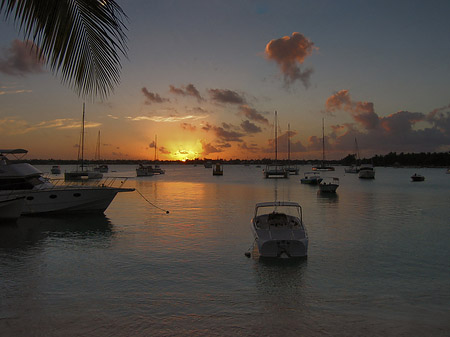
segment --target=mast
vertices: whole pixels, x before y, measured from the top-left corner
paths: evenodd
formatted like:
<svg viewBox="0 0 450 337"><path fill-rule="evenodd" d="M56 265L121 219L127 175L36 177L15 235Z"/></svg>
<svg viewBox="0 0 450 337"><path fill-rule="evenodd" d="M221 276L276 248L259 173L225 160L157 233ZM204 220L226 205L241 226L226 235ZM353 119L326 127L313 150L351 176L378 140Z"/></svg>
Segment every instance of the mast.
<svg viewBox="0 0 450 337"><path fill-rule="evenodd" d="M322 167L325 167L325 162L324 164L325 158L325 153L324 146L325 148L324 135L324 118L322 118L322 129L323 133L322 142Z"/></svg>
<svg viewBox="0 0 450 337"><path fill-rule="evenodd" d="M98 132L98 136L97 140L95 156L95 160L99 161L100 159L100 129Z"/></svg>
<svg viewBox="0 0 450 337"><path fill-rule="evenodd" d="M275 111L275 164L277 164L277 111Z"/></svg>
<svg viewBox="0 0 450 337"><path fill-rule="evenodd" d="M157 157L157 135L155 135L155 149L154 160L156 163Z"/></svg>
<svg viewBox="0 0 450 337"><path fill-rule="evenodd" d="M290 166L290 123L288 123L288 163Z"/></svg>
<svg viewBox="0 0 450 337"><path fill-rule="evenodd" d="M84 168L84 134L85 116L85 104L83 101L83 106L82 123L82 127L81 144L81 169L83 172Z"/></svg>

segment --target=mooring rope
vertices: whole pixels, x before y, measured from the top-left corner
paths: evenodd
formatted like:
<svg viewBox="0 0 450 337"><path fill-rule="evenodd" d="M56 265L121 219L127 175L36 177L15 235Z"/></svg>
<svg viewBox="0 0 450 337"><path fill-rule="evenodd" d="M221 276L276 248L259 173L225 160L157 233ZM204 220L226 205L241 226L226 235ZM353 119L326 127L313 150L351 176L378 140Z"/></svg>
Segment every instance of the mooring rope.
<svg viewBox="0 0 450 337"><path fill-rule="evenodd" d="M135 189L147 203L154 207L163 211L167 214L169 214L169 211L167 210L165 210L149 201L138 189Z"/></svg>

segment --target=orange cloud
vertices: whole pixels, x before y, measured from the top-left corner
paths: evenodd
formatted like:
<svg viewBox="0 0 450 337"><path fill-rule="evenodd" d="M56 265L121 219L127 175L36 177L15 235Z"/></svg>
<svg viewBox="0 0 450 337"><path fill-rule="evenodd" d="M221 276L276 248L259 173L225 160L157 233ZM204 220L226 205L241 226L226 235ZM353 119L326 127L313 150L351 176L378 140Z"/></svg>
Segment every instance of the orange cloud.
<svg viewBox="0 0 450 337"><path fill-rule="evenodd" d="M300 33L294 32L291 37L287 36L277 39L272 40L266 45L265 54L267 58L274 61L279 65L284 76L285 84L289 85L300 79L305 87L309 87L309 80L313 70L309 68L303 71L301 70L300 65L304 62L306 58L312 54L313 50L318 49L313 42Z"/></svg>

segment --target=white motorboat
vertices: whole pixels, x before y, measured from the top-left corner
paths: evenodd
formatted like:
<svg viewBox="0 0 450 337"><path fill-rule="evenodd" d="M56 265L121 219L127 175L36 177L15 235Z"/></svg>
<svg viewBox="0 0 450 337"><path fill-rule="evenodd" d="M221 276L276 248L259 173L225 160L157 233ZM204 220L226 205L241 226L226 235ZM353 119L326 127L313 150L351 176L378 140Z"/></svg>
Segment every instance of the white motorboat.
<svg viewBox="0 0 450 337"><path fill-rule="evenodd" d="M304 174L304 178L301 179L301 183L304 184L308 184L315 185L319 184L322 180L322 179L319 173L317 172L305 172Z"/></svg>
<svg viewBox="0 0 450 337"><path fill-rule="evenodd" d="M372 165L362 165L360 168L358 175L359 178L364 179L374 179L375 177L375 171Z"/></svg>
<svg viewBox="0 0 450 337"><path fill-rule="evenodd" d="M216 163L214 168L213 169L213 175L222 176L223 174L223 165L219 164L221 163Z"/></svg>
<svg viewBox="0 0 450 337"><path fill-rule="evenodd" d="M0 202L12 198L25 197L25 202L23 208L22 214L57 213L86 212L104 212L118 192L134 191L134 188L122 188L127 178L116 177L98 181L96 184L88 184L84 182L77 185L65 185L62 180L55 180L56 183L52 183L49 179L43 177L42 172L28 163L14 163L5 156L10 155L24 155L29 151L22 149L15 149L11 150L0 150Z"/></svg>
<svg viewBox="0 0 450 337"><path fill-rule="evenodd" d="M9 199L0 200L0 220L14 221L18 219L20 216L22 212L25 201L25 197L21 196L23 197L16 197Z"/></svg>
<svg viewBox="0 0 450 337"><path fill-rule="evenodd" d="M335 177L324 177L320 183L319 182L319 186L320 192L331 193L335 193L337 189L339 186L339 178Z"/></svg>
<svg viewBox="0 0 450 337"><path fill-rule="evenodd" d="M149 176L153 176L155 173L154 169L152 165L149 165L139 164L138 168L136 168L136 173L137 177Z"/></svg>
<svg viewBox="0 0 450 337"><path fill-rule="evenodd" d="M261 257L276 257L280 258L295 257L306 257L308 246L308 235L302 219L302 208L297 202L281 202L277 201L275 202L256 203L254 216L251 222L251 226L258 248Z"/></svg>

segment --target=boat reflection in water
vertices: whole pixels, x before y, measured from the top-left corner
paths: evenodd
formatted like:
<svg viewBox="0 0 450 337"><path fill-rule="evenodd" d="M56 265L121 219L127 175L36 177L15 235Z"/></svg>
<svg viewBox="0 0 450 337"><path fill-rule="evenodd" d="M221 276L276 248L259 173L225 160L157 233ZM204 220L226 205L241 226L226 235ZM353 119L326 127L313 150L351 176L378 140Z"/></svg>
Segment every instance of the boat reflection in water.
<svg viewBox="0 0 450 337"><path fill-rule="evenodd" d="M109 218L99 212L95 214L82 214L67 216L60 215L21 217L16 223L0 226L0 248L23 248L38 245L51 237L78 239L93 239L101 241L108 240L113 236L113 226Z"/></svg>

